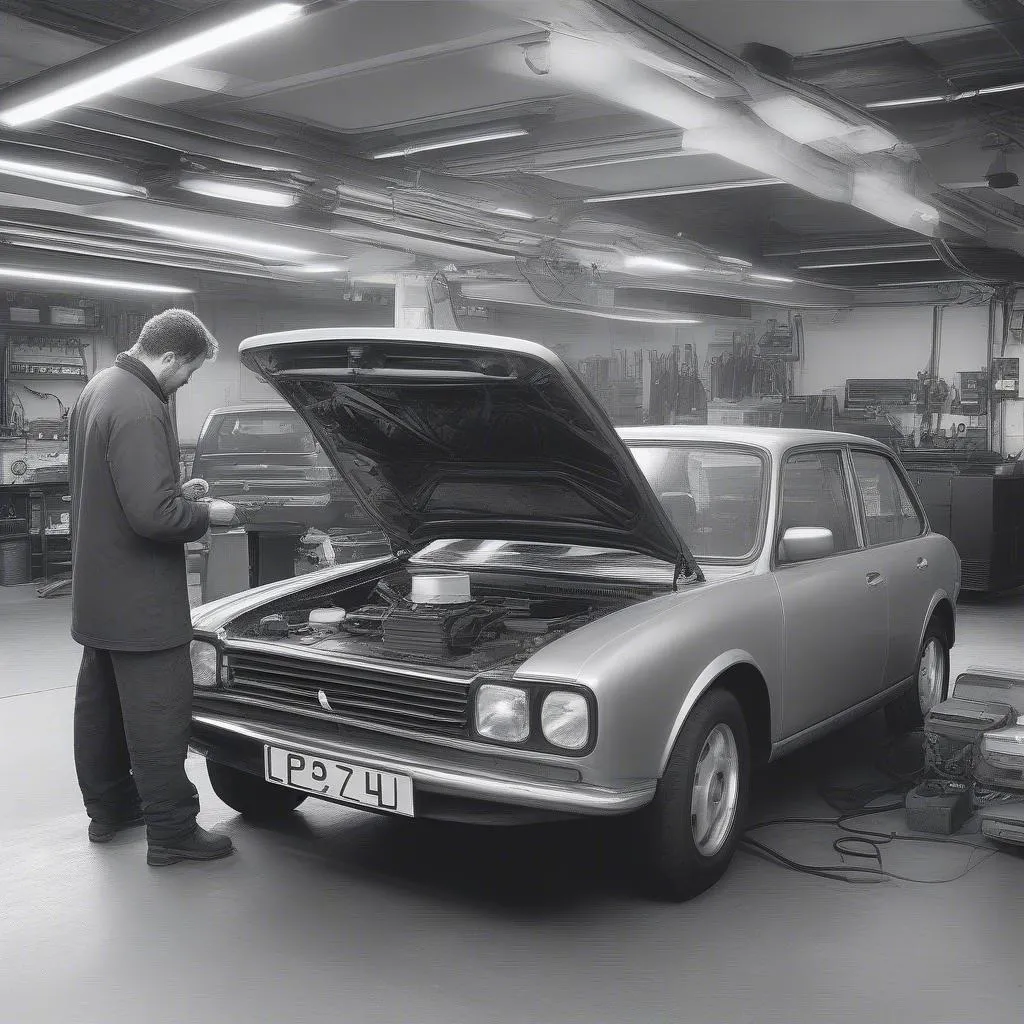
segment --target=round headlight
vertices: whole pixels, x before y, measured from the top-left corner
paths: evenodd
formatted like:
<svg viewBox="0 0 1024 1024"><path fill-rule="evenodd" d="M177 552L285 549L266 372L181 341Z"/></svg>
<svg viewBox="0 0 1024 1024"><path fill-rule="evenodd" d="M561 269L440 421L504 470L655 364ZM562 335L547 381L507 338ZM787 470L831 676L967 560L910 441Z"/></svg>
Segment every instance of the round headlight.
<svg viewBox="0 0 1024 1024"><path fill-rule="evenodd" d="M191 659L195 688L212 688L218 686L218 653L214 645L204 641L192 641L190 648Z"/></svg>
<svg viewBox="0 0 1024 1024"><path fill-rule="evenodd" d="M476 698L475 713L476 730L479 735L502 742L517 743L527 739L530 731L527 693L522 689L493 684L484 684L479 687Z"/></svg>
<svg viewBox="0 0 1024 1024"><path fill-rule="evenodd" d="M585 698L579 693L564 691L556 691L547 695L542 705L541 714L541 724L544 737L552 745L572 750L579 750L587 745L590 735L589 707Z"/></svg>

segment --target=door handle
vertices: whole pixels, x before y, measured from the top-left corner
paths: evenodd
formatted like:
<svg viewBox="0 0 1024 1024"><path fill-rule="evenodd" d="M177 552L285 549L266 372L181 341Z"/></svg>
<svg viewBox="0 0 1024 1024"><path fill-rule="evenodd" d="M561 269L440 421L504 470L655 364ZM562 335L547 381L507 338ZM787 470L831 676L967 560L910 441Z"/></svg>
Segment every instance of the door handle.
<svg viewBox="0 0 1024 1024"><path fill-rule="evenodd" d="M871 572L866 575L866 579L868 587L876 587L885 582L885 578L881 573L875 572Z"/></svg>
<svg viewBox="0 0 1024 1024"><path fill-rule="evenodd" d="M929 563L927 559L922 557L918 557L916 564L916 568L922 571L928 568Z"/></svg>

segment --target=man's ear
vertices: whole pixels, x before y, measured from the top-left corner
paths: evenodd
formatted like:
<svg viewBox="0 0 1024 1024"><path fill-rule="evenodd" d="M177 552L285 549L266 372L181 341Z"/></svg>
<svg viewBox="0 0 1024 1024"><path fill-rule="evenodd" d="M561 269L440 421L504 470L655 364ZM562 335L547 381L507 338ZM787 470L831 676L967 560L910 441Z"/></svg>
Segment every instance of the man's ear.
<svg viewBox="0 0 1024 1024"><path fill-rule="evenodd" d="M176 364L178 357L172 352L169 351L164 353L160 356L160 364L166 367L170 367Z"/></svg>

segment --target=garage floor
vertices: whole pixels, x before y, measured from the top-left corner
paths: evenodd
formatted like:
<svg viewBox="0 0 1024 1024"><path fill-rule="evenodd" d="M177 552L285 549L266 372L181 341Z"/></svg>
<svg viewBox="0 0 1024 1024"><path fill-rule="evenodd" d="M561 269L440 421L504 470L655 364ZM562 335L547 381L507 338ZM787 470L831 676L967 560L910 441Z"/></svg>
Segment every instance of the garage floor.
<svg viewBox="0 0 1024 1024"><path fill-rule="evenodd" d="M72 760L72 705L78 649L68 636L68 599L38 600L33 587L0 589L0 1018L13 1024L95 1024L144 1019L161 1024L251 1021L362 1022L679 1022L948 1022L973 1019L980 1005L993 1019L1019 1019L1024 999L1021 952L1023 854L997 854L977 835L960 835L982 850L913 842L892 843L882 854L889 871L931 881L957 876L972 860L981 865L957 881L936 885L896 882L854 885L790 872L742 851L723 883L693 903L677 906L646 902L619 879L627 844L588 824L505 831L407 823L310 803L286 826L258 829L248 826L211 794L201 759L188 762L204 801L202 823L226 829L238 846L235 857L211 864L149 869L140 831L102 847L88 844ZM869 749L882 738L880 715L771 767L756 784L752 821L784 815L828 816L817 786L873 779ZM1019 668L1024 596L964 605L953 671L978 661ZM832 827L787 826L758 832L758 837L806 863L836 864ZM904 829L901 813L868 819L884 832Z"/></svg>

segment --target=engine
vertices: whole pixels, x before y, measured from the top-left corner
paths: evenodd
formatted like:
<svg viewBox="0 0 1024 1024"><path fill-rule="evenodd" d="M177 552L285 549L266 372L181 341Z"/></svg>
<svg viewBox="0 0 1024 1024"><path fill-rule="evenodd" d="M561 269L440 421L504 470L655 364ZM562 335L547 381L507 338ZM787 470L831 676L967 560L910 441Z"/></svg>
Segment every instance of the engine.
<svg viewBox="0 0 1024 1024"><path fill-rule="evenodd" d="M314 608L263 617L256 632L262 636L335 650L393 659L480 668L536 648L614 608L583 596L473 594L469 573L416 573L403 579L379 580L367 598L351 607Z"/></svg>

